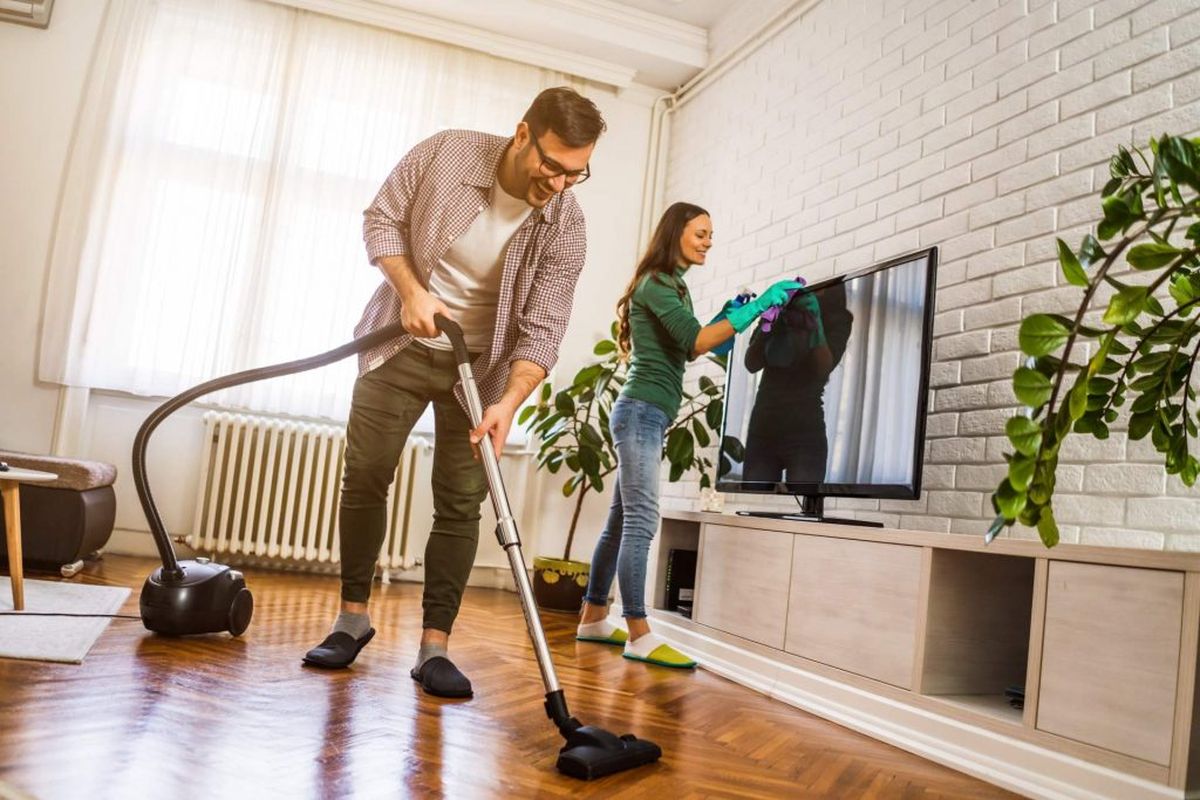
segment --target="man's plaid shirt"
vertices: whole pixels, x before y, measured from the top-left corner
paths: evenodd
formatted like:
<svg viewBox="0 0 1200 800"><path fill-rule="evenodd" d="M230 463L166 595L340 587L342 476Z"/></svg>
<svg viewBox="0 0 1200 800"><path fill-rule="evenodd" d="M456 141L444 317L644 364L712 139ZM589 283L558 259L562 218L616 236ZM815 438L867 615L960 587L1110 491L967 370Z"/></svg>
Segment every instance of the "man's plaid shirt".
<svg viewBox="0 0 1200 800"><path fill-rule="evenodd" d="M424 284L454 241L467 231L478 214L485 209L498 164L511 139L473 131L451 130L436 134L417 145L397 164L364 215L364 238L370 263L387 256L408 256ZM498 402L506 385L512 361L519 359L534 362L550 373L569 320L575 287L586 257L586 231L583 213L570 189L553 197L543 209L533 211L511 237L505 252L495 327L490 349L471 365L485 406ZM401 300L386 278L371 297L355 330L356 338L400 320ZM359 355L359 375L375 369L409 345L415 337L406 335ZM455 394L463 401L460 385Z"/></svg>

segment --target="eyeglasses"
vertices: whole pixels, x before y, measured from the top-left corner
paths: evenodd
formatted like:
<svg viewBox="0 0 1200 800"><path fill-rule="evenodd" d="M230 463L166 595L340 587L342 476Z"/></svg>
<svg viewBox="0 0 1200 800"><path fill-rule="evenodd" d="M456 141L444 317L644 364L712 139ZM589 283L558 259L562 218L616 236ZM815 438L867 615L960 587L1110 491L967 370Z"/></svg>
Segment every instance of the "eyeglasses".
<svg viewBox="0 0 1200 800"><path fill-rule="evenodd" d="M539 167L542 176L548 178L565 177L565 186L573 186L588 180L591 176L589 163L581 170L567 170L559 163L547 157L536 137L531 135L531 139L541 160Z"/></svg>

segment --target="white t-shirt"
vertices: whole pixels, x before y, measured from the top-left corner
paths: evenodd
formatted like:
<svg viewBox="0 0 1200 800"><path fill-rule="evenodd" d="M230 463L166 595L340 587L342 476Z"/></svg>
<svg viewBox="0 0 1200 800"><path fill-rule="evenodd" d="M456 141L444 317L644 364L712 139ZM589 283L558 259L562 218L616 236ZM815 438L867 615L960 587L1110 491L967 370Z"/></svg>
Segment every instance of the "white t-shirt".
<svg viewBox="0 0 1200 800"><path fill-rule="evenodd" d="M489 348L493 335L505 253L509 240L528 215L531 208L522 198L515 198L506 193L496 180L492 185L489 196L489 204L476 218L468 230L452 244L430 276L429 291L449 308L452 317L462 328L468 349L473 353L484 352ZM450 350L450 343L444 334L436 338L419 340L424 344L435 349Z"/></svg>

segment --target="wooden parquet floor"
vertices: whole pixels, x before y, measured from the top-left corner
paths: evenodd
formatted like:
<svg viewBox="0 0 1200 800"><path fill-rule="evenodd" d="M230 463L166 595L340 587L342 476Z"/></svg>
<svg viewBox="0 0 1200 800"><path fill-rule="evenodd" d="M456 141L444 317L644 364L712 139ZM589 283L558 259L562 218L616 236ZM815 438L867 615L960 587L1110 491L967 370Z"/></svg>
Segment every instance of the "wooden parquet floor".
<svg viewBox="0 0 1200 800"><path fill-rule="evenodd" d="M349 671L323 672L300 667L303 652L324 637L337 605L336 578L246 570L257 605L252 626L240 640L223 635L171 640L148 633L137 620L114 619L81 666L0 659L0 781L42 800L272 798L728 798L1010 798L1014 795L780 703L701 670L691 674L625 661L615 647L575 642L569 615L543 615L558 671L574 716L619 734L630 732L659 743L665 756L655 765L586 784L558 774L553 765L561 740L542 710L542 688L516 595L498 590L468 589L450 652L475 685L475 699L448 702L425 696L408 675L420 633L420 585L400 584L377 588L372 611L378 634ZM110 555L75 579L135 589L121 613L137 614L137 591L154 562Z"/></svg>

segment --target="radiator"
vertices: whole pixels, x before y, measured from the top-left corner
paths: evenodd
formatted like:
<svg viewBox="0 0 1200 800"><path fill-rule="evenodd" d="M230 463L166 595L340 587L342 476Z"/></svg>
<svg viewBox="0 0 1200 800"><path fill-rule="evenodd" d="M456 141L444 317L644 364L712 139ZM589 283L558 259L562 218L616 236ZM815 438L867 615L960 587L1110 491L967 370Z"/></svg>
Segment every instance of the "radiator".
<svg viewBox="0 0 1200 800"><path fill-rule="evenodd" d="M205 434L193 531L185 542L198 551L242 558L229 559L255 564L296 567L316 571L335 571L339 556L337 512L345 450L345 428L340 426L304 423L262 416L209 412L204 415ZM411 436L400 459L388 499L387 530L378 560L386 581L390 571L410 569L419 564L428 534L428 517L413 522L415 478L419 470L428 473L432 442L425 437Z"/></svg>

